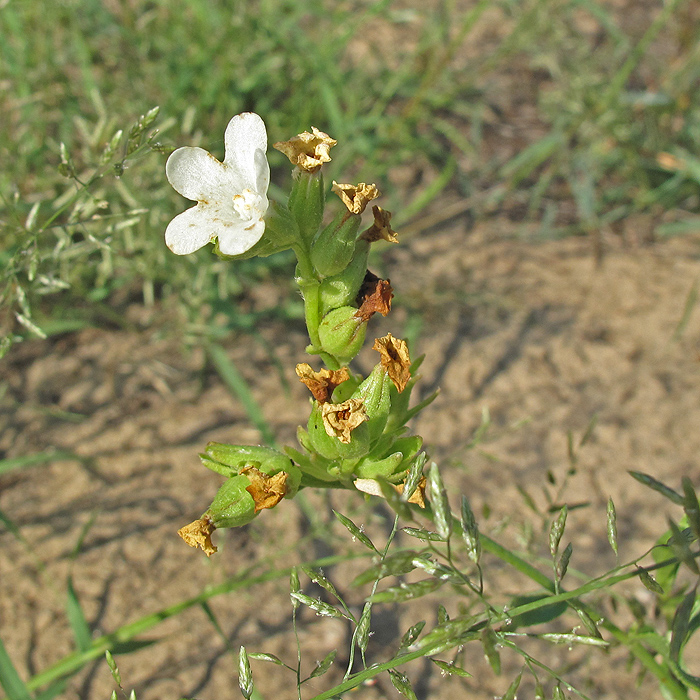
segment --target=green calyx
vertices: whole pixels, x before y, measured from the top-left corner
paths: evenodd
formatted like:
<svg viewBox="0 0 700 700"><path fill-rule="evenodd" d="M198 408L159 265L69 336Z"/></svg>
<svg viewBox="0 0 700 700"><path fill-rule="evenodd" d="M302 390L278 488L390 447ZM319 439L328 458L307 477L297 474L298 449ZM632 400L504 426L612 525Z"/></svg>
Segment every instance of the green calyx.
<svg viewBox="0 0 700 700"><path fill-rule="evenodd" d="M343 306L352 305L356 299L366 275L370 246L369 242L364 240L358 240L355 246L353 257L347 266L342 272L324 279L321 283L319 289L319 295L322 315L334 309Z"/></svg>
<svg viewBox="0 0 700 700"><path fill-rule="evenodd" d="M297 225L302 240L308 246L316 235L321 224L325 205L325 194L323 177L320 171L311 173L297 168L293 172L293 183L288 202L289 210Z"/></svg>
<svg viewBox="0 0 700 700"><path fill-rule="evenodd" d="M214 500L208 510L203 514L202 518L208 518L217 529L242 526L252 521L256 515L254 499L246 489L250 484L250 480L244 475L239 475L227 479L218 491Z"/></svg>
<svg viewBox="0 0 700 700"><path fill-rule="evenodd" d="M313 266L320 278L337 275L346 269L352 260L356 245L357 234L361 220L361 216L350 212L346 210L338 215L335 220L320 232L313 242L311 249L311 261Z"/></svg>
<svg viewBox="0 0 700 700"><path fill-rule="evenodd" d="M340 366L347 365L358 354L364 343L366 333L367 321L356 316L357 308L349 306L343 306L326 313L318 327L318 334L321 352L327 353L336 359Z"/></svg>
<svg viewBox="0 0 700 700"><path fill-rule="evenodd" d="M301 473L298 467L294 465L290 458L274 449L262 446L232 445L222 443L210 442L207 446L205 453L199 455L204 466L230 479L238 476L243 468L253 467L269 477L284 471L288 476L286 484L287 489L286 498L292 498L298 490L301 480Z"/></svg>

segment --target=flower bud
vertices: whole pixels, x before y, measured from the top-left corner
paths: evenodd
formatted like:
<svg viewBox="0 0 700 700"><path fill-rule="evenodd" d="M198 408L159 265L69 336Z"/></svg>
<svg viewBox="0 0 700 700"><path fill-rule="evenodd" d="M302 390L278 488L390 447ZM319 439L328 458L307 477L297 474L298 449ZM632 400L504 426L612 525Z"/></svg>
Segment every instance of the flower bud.
<svg viewBox="0 0 700 700"><path fill-rule="evenodd" d="M347 267L339 274L328 277L321 282L319 289L321 312L324 314L333 309L351 304L356 298L364 282L369 254L370 246L369 242L360 239L356 244L353 257Z"/></svg>
<svg viewBox="0 0 700 700"><path fill-rule="evenodd" d="M295 169L293 173L293 183L288 202L289 209L296 222L303 241L311 242L318 231L321 224L325 203L325 193L322 172L309 172L305 170Z"/></svg>
<svg viewBox="0 0 700 700"><path fill-rule="evenodd" d="M361 217L357 214L353 214L347 211L343 211L324 229L318 235L311 246L311 262L316 272L322 277L327 277L337 275L347 268L353 258Z"/></svg>
<svg viewBox="0 0 700 700"><path fill-rule="evenodd" d="M335 357L341 365L346 365L355 357L362 347L365 339L367 322L356 316L357 309L350 306L344 306L328 312L323 318L318 329L321 350Z"/></svg>
<svg viewBox="0 0 700 700"><path fill-rule="evenodd" d="M252 521L255 516L255 503L252 495L246 490L250 485L250 480L244 475L238 475L226 480L217 493L213 502L203 517L209 519L215 528L228 528L244 525Z"/></svg>
<svg viewBox="0 0 700 700"><path fill-rule="evenodd" d="M368 425L371 443L374 443L381 435L387 422L391 406L390 397L390 389L392 384L387 373L379 363L351 397L362 400L368 418Z"/></svg>

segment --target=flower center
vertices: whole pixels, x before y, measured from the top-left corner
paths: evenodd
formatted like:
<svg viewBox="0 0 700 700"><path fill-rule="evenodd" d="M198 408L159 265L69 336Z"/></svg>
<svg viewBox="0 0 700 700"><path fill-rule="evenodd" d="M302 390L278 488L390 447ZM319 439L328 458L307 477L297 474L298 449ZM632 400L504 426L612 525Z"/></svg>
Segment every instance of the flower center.
<svg viewBox="0 0 700 700"><path fill-rule="evenodd" d="M255 218L259 218L261 211L261 198L257 193L249 189L245 189L239 194L233 195L233 208L242 220L249 220Z"/></svg>

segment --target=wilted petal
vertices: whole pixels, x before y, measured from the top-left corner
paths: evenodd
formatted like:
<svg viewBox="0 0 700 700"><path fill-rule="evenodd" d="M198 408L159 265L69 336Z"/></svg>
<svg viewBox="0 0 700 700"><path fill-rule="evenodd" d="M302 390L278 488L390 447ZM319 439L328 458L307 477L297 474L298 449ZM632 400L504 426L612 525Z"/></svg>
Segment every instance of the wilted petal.
<svg viewBox="0 0 700 700"><path fill-rule="evenodd" d="M232 181L233 173L229 170L213 156L203 149L195 147L182 147L173 152L168 159L166 165L166 176L171 185L179 194L193 201L207 202L213 199L217 199L221 201L239 188Z"/></svg>
<svg viewBox="0 0 700 700"><path fill-rule="evenodd" d="M261 117L253 113L243 113L232 118L227 126L224 137L225 147L225 155L224 164L233 170L240 183L242 189L250 189L260 192L266 191L269 180L269 168L265 157L264 162L256 155L256 151L261 151L264 157L267 149L267 137L265 125ZM260 180L264 183L266 187L259 187Z"/></svg>

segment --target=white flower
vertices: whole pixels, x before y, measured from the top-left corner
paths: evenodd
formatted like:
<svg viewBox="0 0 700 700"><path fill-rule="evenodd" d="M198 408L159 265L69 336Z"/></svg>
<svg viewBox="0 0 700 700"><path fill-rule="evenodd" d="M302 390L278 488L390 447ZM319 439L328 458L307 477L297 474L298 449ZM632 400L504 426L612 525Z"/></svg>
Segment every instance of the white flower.
<svg viewBox="0 0 700 700"><path fill-rule="evenodd" d="M232 118L225 131L225 156L223 164L205 150L195 147L179 148L170 155L166 164L166 177L177 192L188 199L197 201L197 205L176 216L167 227L165 234L166 245L177 255L188 254L217 239L220 252L226 255L238 255L252 248L262 237L265 227L264 216L268 208L267 192L270 176L269 166L266 158L267 136L263 120L255 113L243 113Z"/></svg>

